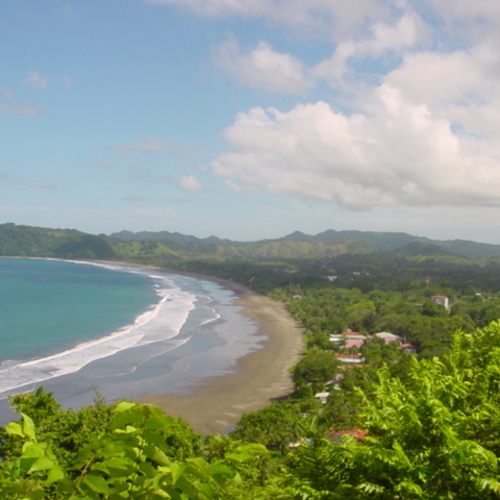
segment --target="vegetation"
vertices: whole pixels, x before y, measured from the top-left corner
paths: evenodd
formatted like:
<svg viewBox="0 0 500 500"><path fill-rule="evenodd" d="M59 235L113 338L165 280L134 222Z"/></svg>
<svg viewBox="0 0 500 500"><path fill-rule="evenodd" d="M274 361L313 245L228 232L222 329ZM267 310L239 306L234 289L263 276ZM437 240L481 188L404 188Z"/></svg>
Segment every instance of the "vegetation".
<svg viewBox="0 0 500 500"><path fill-rule="evenodd" d="M293 499L500 499L499 465L500 449L500 263L496 246L459 242L437 242L400 233L326 232L313 237L298 232L278 240L242 244L212 237L204 240L169 232L93 236L70 230L55 230L0 224L0 254L87 259L116 259L151 264L172 270L191 271L232 279L283 302L304 331L307 349L291 373L295 389L289 396L243 417L229 436L199 436L184 421L168 416L155 406L123 402L110 407L97 396L94 405L77 411L62 409L52 396L41 389L34 394L21 394L10 399L21 418L0 428L0 495L10 499L215 499L240 500ZM432 301L435 295L447 295L450 304L447 308ZM387 343L378 332L389 332L400 339ZM409 354L400 344L412 344L419 354ZM348 356L361 362L349 365L338 360Z"/></svg>
<svg viewBox="0 0 500 500"><path fill-rule="evenodd" d="M5 425L1 439L3 460L0 464L0 492L5 499L118 499L122 498L173 499L445 499L500 498L499 464L500 446L500 325L499 321L470 333L457 332L450 352L445 357L422 360L412 357L404 378L394 375L387 364L378 369L369 391L356 388L358 403L356 422L366 435L358 438L348 435L328 440L318 424L319 417L328 407L300 419L294 418L293 403L276 403L254 415L246 416L231 437L202 437L191 431L184 421L167 416L155 406L123 402L109 408L99 402L76 413L62 411L50 395L40 390L36 394L18 396L12 400L23 419ZM252 440L264 442L269 449L261 444L245 443Z"/></svg>

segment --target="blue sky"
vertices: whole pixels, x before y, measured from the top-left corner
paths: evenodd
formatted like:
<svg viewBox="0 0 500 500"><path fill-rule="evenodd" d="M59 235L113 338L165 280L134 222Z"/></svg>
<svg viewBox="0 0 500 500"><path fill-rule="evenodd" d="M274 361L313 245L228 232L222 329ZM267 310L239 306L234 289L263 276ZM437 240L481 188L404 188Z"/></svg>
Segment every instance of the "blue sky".
<svg viewBox="0 0 500 500"><path fill-rule="evenodd" d="M3 4L0 20L0 221L47 227L75 228L95 234L127 230L176 231L201 237L213 235L242 241L279 237L298 229L312 235L330 228L405 232L440 239L461 238L500 244L497 220L500 214L500 2L483 0L78 0L17 0Z"/></svg>

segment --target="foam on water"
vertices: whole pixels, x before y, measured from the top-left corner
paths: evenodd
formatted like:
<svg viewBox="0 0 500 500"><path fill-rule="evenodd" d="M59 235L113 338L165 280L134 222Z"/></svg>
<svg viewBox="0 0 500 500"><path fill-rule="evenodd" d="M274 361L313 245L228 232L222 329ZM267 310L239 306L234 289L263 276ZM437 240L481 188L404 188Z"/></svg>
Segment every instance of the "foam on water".
<svg viewBox="0 0 500 500"><path fill-rule="evenodd" d="M0 366L0 399L16 389L39 383L59 376L76 372L93 361L110 356L124 350L159 343L158 353L163 353L188 341L189 337L180 338L179 334L190 313L196 307L197 295L183 290L167 275L152 274L146 271L120 266L102 265L109 269L145 274L154 280L159 302L137 317L133 323L99 339L84 342L58 353L37 359L26 361L5 360ZM212 308L208 322L215 319L219 316ZM133 372L134 367L128 369Z"/></svg>

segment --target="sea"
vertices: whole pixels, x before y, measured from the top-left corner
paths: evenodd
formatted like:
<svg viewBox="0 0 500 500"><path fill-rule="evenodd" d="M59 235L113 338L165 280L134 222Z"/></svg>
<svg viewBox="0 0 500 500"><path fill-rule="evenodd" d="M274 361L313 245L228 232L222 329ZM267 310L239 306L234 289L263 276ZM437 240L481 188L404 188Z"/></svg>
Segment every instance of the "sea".
<svg viewBox="0 0 500 500"><path fill-rule="evenodd" d="M79 408L92 403L97 394L109 401L171 392L188 396L192 386L205 378L234 372L238 359L260 348L265 338L259 335L257 325L242 314L242 308L234 303L236 296L234 292L211 280L124 265L27 258L0 258L0 424L12 419L8 397L21 392L31 392L41 386L53 393L64 408Z"/></svg>

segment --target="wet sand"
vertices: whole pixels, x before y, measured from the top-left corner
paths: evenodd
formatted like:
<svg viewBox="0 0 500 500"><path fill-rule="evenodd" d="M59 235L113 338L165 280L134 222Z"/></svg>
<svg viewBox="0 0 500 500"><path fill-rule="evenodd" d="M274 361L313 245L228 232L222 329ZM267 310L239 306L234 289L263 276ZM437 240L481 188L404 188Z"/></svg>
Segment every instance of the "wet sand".
<svg viewBox="0 0 500 500"><path fill-rule="evenodd" d="M229 281L200 276L204 279L211 279L232 290L239 296L234 303L243 307L242 313L259 325L257 334L267 337L261 348L238 360L233 373L193 381L185 395L169 393L140 397L140 401L157 405L170 415L183 418L189 422L195 431L204 434L225 434L236 424L244 413L257 410L269 404L273 399L282 397L290 393L292 385L289 369L298 362L303 347L302 334L282 303L273 300L268 297L256 294L244 287Z"/></svg>

